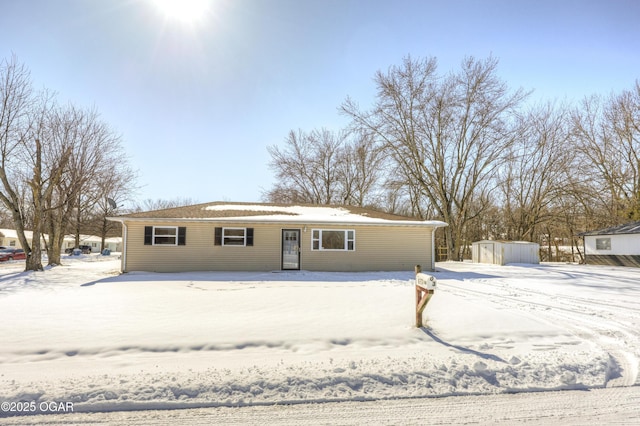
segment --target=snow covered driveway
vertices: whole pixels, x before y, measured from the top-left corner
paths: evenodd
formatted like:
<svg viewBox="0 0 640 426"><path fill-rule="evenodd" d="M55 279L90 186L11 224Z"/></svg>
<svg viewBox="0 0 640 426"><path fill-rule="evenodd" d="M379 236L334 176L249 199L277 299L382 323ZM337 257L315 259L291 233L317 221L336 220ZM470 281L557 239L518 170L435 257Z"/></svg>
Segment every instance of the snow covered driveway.
<svg viewBox="0 0 640 426"><path fill-rule="evenodd" d="M447 290L457 296L483 299L502 307L526 312L547 323L558 324L576 337L593 342L597 347L611 355L613 364L617 364L612 370L613 375L607 378L607 386L627 386L637 384L640 359L640 270L632 268L597 266L548 264L540 266L513 266L495 267L480 265L461 264L448 268L452 272L439 274L440 279L452 277L455 281L448 281ZM473 286L466 285L467 279L460 283L454 279L466 270L483 270L488 274L495 272L493 279L472 279Z"/></svg>
<svg viewBox="0 0 640 426"><path fill-rule="evenodd" d="M460 263L438 263L438 290L426 310L426 329L413 328L414 310L413 272L337 273L288 272L245 273L117 274L118 261L96 256L66 260L67 264L39 273L20 273L20 265L1 265L0 274L0 402L34 402L37 408L48 402L72 402L74 412L231 406L258 406L262 404L352 401L610 387L637 384L640 353L640 273L639 269L558 264L495 266ZM17 413L0 412L0 417Z"/></svg>

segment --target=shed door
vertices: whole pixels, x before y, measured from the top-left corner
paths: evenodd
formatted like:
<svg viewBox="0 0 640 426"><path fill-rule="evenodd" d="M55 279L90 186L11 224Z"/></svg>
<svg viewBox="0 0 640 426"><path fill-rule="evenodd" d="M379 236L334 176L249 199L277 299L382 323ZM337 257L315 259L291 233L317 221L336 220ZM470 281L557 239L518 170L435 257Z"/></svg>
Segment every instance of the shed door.
<svg viewBox="0 0 640 426"><path fill-rule="evenodd" d="M300 229L282 229L282 270L300 270Z"/></svg>
<svg viewBox="0 0 640 426"><path fill-rule="evenodd" d="M490 263L490 264L494 262L494 243L479 243L479 262L482 263Z"/></svg>

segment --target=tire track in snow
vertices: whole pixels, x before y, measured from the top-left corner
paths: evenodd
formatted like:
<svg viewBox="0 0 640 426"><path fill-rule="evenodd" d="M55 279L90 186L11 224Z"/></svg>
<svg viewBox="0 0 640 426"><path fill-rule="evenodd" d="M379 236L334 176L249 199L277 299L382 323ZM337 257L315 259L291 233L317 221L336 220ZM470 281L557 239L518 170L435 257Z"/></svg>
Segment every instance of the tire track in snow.
<svg viewBox="0 0 640 426"><path fill-rule="evenodd" d="M504 281L500 279L479 279L464 280L470 285L458 284L452 280L445 279L439 282L441 290L449 291L457 296L481 296L482 300L498 304L507 308L523 310L551 324L559 325L578 337L595 343L612 357L616 365L612 366L614 373L619 373L619 377L614 375L606 383L606 387L631 386L637 383L640 358L640 332L634 320L640 316L640 310L629 306L618 306L613 303L600 303L596 300L557 294L550 294L522 287L514 287L514 280ZM615 319L619 317L623 320Z"/></svg>

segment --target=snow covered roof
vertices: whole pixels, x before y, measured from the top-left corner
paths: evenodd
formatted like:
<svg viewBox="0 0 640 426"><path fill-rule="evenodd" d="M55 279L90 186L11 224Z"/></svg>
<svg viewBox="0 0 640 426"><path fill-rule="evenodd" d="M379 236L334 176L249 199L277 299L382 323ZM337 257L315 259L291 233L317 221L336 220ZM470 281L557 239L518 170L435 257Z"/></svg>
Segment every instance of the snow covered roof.
<svg viewBox="0 0 640 426"><path fill-rule="evenodd" d="M14 229L7 229L4 228L0 229L0 236L2 236L6 238L14 239L18 239L17 231ZM25 230L24 233L25 233L25 237L29 240L31 240L33 236L33 232L29 230ZM43 233L43 238L48 238L48 235L44 234Z"/></svg>
<svg viewBox="0 0 640 426"><path fill-rule="evenodd" d="M166 220L189 221L207 221L222 222L239 221L251 223L263 222L272 223L276 222L297 223L366 224L375 225L408 226L426 226L437 227L448 226L442 221L423 221L408 217L383 212L376 210L353 206L332 206L326 205L255 203L225 202L212 202L202 204L152 211L135 213L114 217L107 218L119 222L130 221Z"/></svg>
<svg viewBox="0 0 640 426"><path fill-rule="evenodd" d="M102 238L99 236L84 234L80 234L80 243L101 242ZM107 237L104 242L118 243L122 241L122 237ZM71 234L64 235L64 241L75 241L75 235Z"/></svg>
<svg viewBox="0 0 640 426"><path fill-rule="evenodd" d="M6 229L2 228L4 229L0 229L0 236L2 236L8 238L13 238L17 239L17 231L13 229ZM25 231L25 235L27 232L31 232L29 231ZM28 238L32 237L30 236L30 234Z"/></svg>
<svg viewBox="0 0 640 426"><path fill-rule="evenodd" d="M580 236L609 235L628 234L640 234L640 221L634 222L616 226L603 229L585 232L578 234Z"/></svg>

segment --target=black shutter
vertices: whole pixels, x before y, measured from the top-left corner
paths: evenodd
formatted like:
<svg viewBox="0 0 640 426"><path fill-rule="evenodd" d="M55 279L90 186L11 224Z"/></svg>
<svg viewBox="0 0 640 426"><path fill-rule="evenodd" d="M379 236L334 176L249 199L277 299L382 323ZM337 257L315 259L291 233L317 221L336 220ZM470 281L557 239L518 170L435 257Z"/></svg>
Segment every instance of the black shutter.
<svg viewBox="0 0 640 426"><path fill-rule="evenodd" d="M252 228L246 228L246 245L249 246L253 246L254 236L254 229Z"/></svg>
<svg viewBox="0 0 640 426"><path fill-rule="evenodd" d="M178 230L178 245L186 245L186 227L179 227Z"/></svg>
<svg viewBox="0 0 640 426"><path fill-rule="evenodd" d="M221 227L217 227L216 226L215 231L214 245L222 245L222 229Z"/></svg>
<svg viewBox="0 0 640 426"><path fill-rule="evenodd" d="M145 226L144 233L144 244L147 245L152 245L153 226Z"/></svg>

